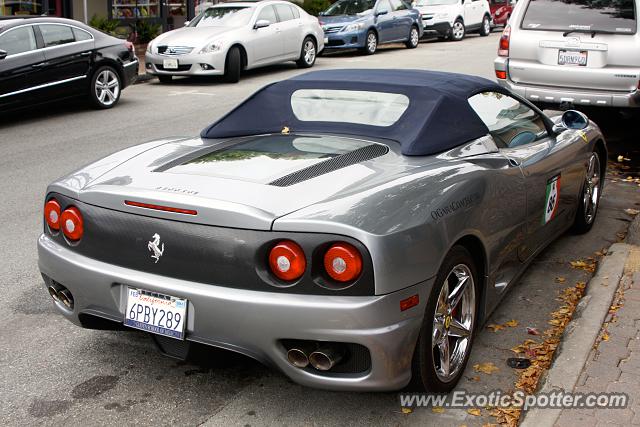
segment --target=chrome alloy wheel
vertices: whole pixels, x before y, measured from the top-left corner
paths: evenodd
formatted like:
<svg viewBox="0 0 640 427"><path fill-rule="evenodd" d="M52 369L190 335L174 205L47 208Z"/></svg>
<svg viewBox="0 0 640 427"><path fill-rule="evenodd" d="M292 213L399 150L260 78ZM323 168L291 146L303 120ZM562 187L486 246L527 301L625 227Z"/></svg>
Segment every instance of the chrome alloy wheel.
<svg viewBox="0 0 640 427"><path fill-rule="evenodd" d="M600 163L598 154L593 152L589 160L589 164L585 180L583 194L583 201L585 220L586 224L591 224L595 218L600 196L600 183L601 179L600 172Z"/></svg>
<svg viewBox="0 0 640 427"><path fill-rule="evenodd" d="M115 72L109 69L107 69L100 72L95 81L95 93L98 101L105 106L109 106L116 102L118 98L120 90L120 85L118 77Z"/></svg>
<svg viewBox="0 0 640 427"><path fill-rule="evenodd" d="M417 46L419 42L419 33L417 29L418 28L412 27L410 35L410 42L412 46Z"/></svg>
<svg viewBox="0 0 640 427"><path fill-rule="evenodd" d="M367 38L367 48L369 52L374 53L377 48L377 38L375 34L370 32Z"/></svg>
<svg viewBox="0 0 640 427"><path fill-rule="evenodd" d="M491 30L491 23L489 19L485 18L483 22L484 28L484 33L486 34L490 34Z"/></svg>
<svg viewBox="0 0 640 427"><path fill-rule="evenodd" d="M453 38L456 40L463 39L465 30L464 25L461 21L456 21L453 25L452 30Z"/></svg>
<svg viewBox="0 0 640 427"><path fill-rule="evenodd" d="M316 55L316 49L314 44L312 40L307 40L304 45L303 50L304 60L306 64L310 65L314 63Z"/></svg>
<svg viewBox="0 0 640 427"><path fill-rule="evenodd" d="M435 372L439 380L446 383L454 379L464 365L467 353L470 349L470 345L474 326L476 313L475 286L470 268L464 264L458 264L450 272L444 282L437 301L433 321L432 342L433 361Z"/></svg>

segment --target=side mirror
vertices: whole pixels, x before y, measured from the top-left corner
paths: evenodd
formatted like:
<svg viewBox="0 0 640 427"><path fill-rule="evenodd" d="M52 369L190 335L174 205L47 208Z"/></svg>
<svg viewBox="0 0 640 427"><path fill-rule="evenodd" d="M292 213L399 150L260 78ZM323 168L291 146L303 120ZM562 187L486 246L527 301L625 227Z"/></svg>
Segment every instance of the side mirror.
<svg viewBox="0 0 640 427"><path fill-rule="evenodd" d="M384 15L388 14L388 10L378 10L380 11L376 11L375 15L378 16Z"/></svg>
<svg viewBox="0 0 640 427"><path fill-rule="evenodd" d="M271 25L270 21L266 20L259 20L255 22L254 29L258 29L267 27Z"/></svg>
<svg viewBox="0 0 640 427"><path fill-rule="evenodd" d="M190 20L189 22L188 20L184 22L184 26L186 27L190 24Z"/></svg>
<svg viewBox="0 0 640 427"><path fill-rule="evenodd" d="M2 50L0 50L0 60L1 60L7 57L8 53L6 51Z"/></svg>
<svg viewBox="0 0 640 427"><path fill-rule="evenodd" d="M555 125L553 130L557 133L561 132L568 129L573 130L580 130L584 129L589 125L589 121L588 117L584 114L578 111L574 110L568 110L563 113L559 123Z"/></svg>

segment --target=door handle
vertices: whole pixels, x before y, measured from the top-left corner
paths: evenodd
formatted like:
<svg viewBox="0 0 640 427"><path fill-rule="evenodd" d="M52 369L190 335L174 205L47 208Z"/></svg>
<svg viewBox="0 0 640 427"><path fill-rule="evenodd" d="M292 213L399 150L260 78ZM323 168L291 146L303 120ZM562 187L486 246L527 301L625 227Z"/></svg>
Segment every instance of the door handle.
<svg viewBox="0 0 640 427"><path fill-rule="evenodd" d="M516 160L512 158L508 158L508 162L511 167L516 167L520 166L520 163Z"/></svg>
<svg viewBox="0 0 640 427"><path fill-rule="evenodd" d="M81 52L80 55L83 56L89 56L93 53L91 51L87 51L85 52Z"/></svg>
<svg viewBox="0 0 640 427"><path fill-rule="evenodd" d="M46 66L50 64L47 62L44 62L40 63L32 65L32 68L38 69L46 67Z"/></svg>

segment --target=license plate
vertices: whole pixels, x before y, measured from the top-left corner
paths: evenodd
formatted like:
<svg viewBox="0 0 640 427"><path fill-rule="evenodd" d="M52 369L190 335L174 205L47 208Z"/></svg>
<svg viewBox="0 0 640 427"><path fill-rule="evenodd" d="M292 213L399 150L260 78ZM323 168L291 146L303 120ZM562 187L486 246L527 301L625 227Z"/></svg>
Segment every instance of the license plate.
<svg viewBox="0 0 640 427"><path fill-rule="evenodd" d="M164 59L163 62L163 68L168 69L178 69L178 60L176 59Z"/></svg>
<svg viewBox="0 0 640 427"><path fill-rule="evenodd" d="M184 339L184 333L186 321L187 300L167 295L165 295L133 288L127 288L127 305L124 324L130 327L178 339Z"/></svg>
<svg viewBox="0 0 640 427"><path fill-rule="evenodd" d="M327 44L329 40L328 37L324 37L324 44Z"/></svg>
<svg viewBox="0 0 640 427"><path fill-rule="evenodd" d="M587 58L588 54L587 51L575 51L559 50L558 65L572 65L587 66Z"/></svg>

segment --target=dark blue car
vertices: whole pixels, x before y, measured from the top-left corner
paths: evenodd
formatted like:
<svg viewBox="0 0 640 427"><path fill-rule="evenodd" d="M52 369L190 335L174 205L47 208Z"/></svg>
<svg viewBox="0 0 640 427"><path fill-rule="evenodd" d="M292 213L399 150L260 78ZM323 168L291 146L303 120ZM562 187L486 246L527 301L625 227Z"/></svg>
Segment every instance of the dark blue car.
<svg viewBox="0 0 640 427"><path fill-rule="evenodd" d="M359 49L366 54L374 54L379 44L397 42L404 42L408 48L414 48L418 46L419 40L423 33L422 23L420 13L409 4L402 0L339 0L325 11L321 13L319 18L325 34L325 49Z"/></svg>

